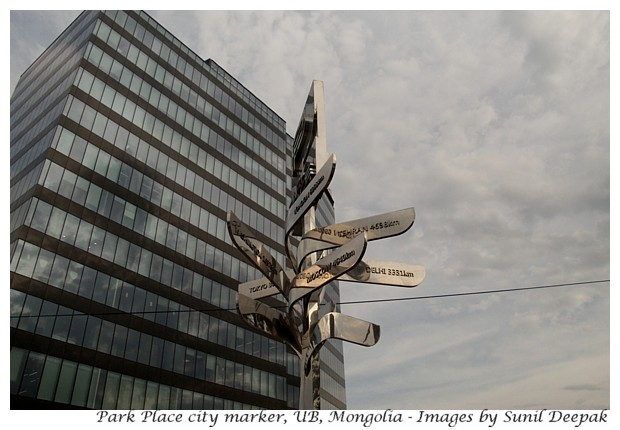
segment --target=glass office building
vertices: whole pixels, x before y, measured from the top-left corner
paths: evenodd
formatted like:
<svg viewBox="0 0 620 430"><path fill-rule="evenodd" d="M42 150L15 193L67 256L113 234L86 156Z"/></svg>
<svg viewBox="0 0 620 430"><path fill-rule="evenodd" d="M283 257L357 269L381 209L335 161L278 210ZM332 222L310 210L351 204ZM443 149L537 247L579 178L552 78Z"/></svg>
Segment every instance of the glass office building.
<svg viewBox="0 0 620 430"><path fill-rule="evenodd" d="M174 409L296 409L299 398L299 372L297 358L283 344L248 327L235 312L237 284L263 276L234 248L226 228L226 211L233 210L285 266L284 221L290 196L291 148L284 121L212 60L204 61L144 12L88 11L81 14L22 75L11 97L10 176L10 254L11 312L10 392L12 408ZM341 345L335 342L325 354L325 407L345 408L343 358ZM273 306L280 304L277 297L264 299Z"/></svg>

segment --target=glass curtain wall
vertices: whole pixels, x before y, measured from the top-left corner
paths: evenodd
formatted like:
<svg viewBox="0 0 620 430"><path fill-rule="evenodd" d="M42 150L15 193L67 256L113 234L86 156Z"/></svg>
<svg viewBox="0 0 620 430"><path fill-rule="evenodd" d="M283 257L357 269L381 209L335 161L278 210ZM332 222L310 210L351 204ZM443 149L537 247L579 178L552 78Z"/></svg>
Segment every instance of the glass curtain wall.
<svg viewBox="0 0 620 430"><path fill-rule="evenodd" d="M232 210L255 231L281 263L285 263L283 244L290 155L284 121L213 61L204 61L144 12L83 12L23 74L11 98L11 407L20 408L66 407L108 409L223 409L296 407L299 379L286 346L247 327L235 313L236 284L260 276L232 245L226 230L226 212Z"/></svg>

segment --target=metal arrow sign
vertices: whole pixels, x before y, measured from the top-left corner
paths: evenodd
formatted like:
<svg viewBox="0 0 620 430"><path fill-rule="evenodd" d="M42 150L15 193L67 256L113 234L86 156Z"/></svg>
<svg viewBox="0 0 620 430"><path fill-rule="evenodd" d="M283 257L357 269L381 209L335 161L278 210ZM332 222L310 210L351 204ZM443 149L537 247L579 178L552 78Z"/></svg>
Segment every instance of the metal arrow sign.
<svg viewBox="0 0 620 430"><path fill-rule="evenodd" d="M288 294L289 280L284 271L274 257L269 252L259 240L255 239L254 235L250 229L230 211L227 217L227 223L229 232L234 244L277 288L281 292L286 296Z"/></svg>
<svg viewBox="0 0 620 430"><path fill-rule="evenodd" d="M335 312L330 312L323 316L317 323L313 332L312 339L315 348L329 339L338 339L364 346L373 346L378 342L380 335L380 326L354 317Z"/></svg>
<svg viewBox="0 0 620 430"><path fill-rule="evenodd" d="M267 278L264 277L259 279L242 283L238 287L238 292L254 299L260 299L278 294L281 291ZM290 269L285 271L287 279L292 279L295 275L294 270Z"/></svg>
<svg viewBox="0 0 620 430"><path fill-rule="evenodd" d="M353 269L342 275L339 279L343 281L388 285L402 287L414 287L420 284L424 280L426 272L424 266L393 262L369 260L365 260L357 264Z"/></svg>
<svg viewBox="0 0 620 430"><path fill-rule="evenodd" d="M300 273L292 279L290 292L288 296L289 302L289 308L297 301L308 294L332 281L353 268L362 258L367 246L366 234L363 233L336 249L326 256L320 259L312 266Z"/></svg>
<svg viewBox="0 0 620 430"><path fill-rule="evenodd" d="M310 357L316 353L327 340L332 339L338 339L349 342L368 347L375 345L378 341L380 336L380 326L360 319L339 313L333 312L329 312L318 321L312 333L312 353ZM306 367L310 364L307 362Z"/></svg>
<svg viewBox="0 0 620 430"><path fill-rule="evenodd" d="M312 230L304 234L297 250L297 261L302 262L305 257L311 253L321 250L332 248L335 246L344 244L352 238L362 232L366 232L368 241L391 237L402 234L411 228L415 220L415 211L413 207L395 211L369 217L350 221L319 228Z"/></svg>
<svg viewBox="0 0 620 430"><path fill-rule="evenodd" d="M297 353L300 357L302 348L300 334L290 320L288 315L265 304L250 298L242 294L237 294L237 308L239 313L246 322L256 328L289 344Z"/></svg>
<svg viewBox="0 0 620 430"><path fill-rule="evenodd" d="M292 204L289 209L286 221L286 230L289 234L301 218L318 199L322 193L328 186L335 172L336 160L335 153L331 155L312 180Z"/></svg>

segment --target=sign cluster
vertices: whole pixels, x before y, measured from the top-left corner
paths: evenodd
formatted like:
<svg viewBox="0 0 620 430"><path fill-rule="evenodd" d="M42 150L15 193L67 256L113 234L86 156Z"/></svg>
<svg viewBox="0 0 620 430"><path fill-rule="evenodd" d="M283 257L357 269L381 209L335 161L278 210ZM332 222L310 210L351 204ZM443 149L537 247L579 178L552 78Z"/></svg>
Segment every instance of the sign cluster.
<svg viewBox="0 0 620 430"><path fill-rule="evenodd" d="M249 325L286 343L296 352L301 361L303 394L304 375L307 377L322 345L329 339L338 339L365 346L372 346L378 341L380 330L378 325L336 312L336 304L324 298L323 287L335 280L407 287L415 287L424 280L425 267L403 263L363 260L368 242L402 234L411 228L415 219L415 210L411 208L386 213L366 218L304 230L308 216L314 216L313 209L327 190L335 171L337 157L331 153L317 171L306 159L310 151L308 145L316 151L316 136L302 135L300 141L311 142L300 146L304 157L293 156L311 169L295 169L299 185L287 214L285 230L285 246L290 268L284 269L257 238L255 233L231 212L228 213L227 224L232 241L245 257L263 274L263 278L243 283L238 286L237 307L239 314ZM288 304L280 309L273 307L259 300L280 294ZM316 133L317 126L308 126L308 122L317 121L317 114L302 116L301 129Z"/></svg>
<svg viewBox="0 0 620 430"><path fill-rule="evenodd" d="M292 230L310 208L315 205L329 184L335 169L335 157L333 154L316 175L290 207L287 219L287 251L292 269L284 270L251 230L230 211L227 220L229 232L234 244L256 267L265 277L260 279L240 284L238 288L238 309L241 316L250 324L286 342L301 356L305 337L311 337L310 347L314 353L328 338L336 338L370 347L378 341L380 329L377 325L333 312L327 313L313 325L307 324L308 312L296 305L306 297L336 279L353 282L359 282L408 287L420 285L426 273L423 266L392 262L362 260L368 242L402 234L412 226L415 218L415 212L413 208L390 212L375 216L313 229L302 236L296 250L291 247L289 240ZM258 300L279 293L288 301L286 312L272 308ZM310 266L302 270L304 261L314 252L330 250ZM308 328L312 333L299 332L299 326Z"/></svg>

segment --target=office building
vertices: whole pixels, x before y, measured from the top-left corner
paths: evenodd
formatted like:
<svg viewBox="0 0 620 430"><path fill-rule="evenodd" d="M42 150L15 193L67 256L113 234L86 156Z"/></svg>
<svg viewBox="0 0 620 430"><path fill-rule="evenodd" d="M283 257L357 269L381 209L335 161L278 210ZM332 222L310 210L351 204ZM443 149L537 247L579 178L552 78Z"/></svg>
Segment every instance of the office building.
<svg viewBox="0 0 620 430"><path fill-rule="evenodd" d="M212 60L203 60L144 12L84 11L22 75L11 97L10 177L11 407L15 409L74 408L111 409L285 409L299 406L299 372L297 358L283 344L248 327L235 313L236 285L262 276L233 246L226 230L226 212L231 210L258 233L258 237L285 266L284 223L291 192L291 137L286 134L286 122ZM346 408L342 348L335 342L325 354L324 408ZM267 298L275 306L278 298Z"/></svg>

